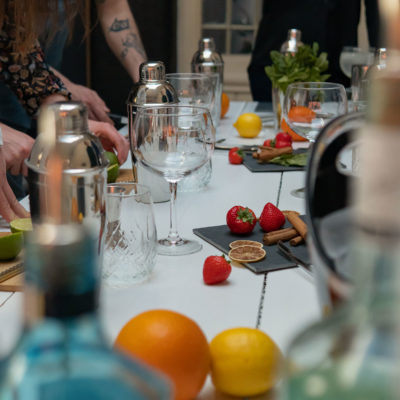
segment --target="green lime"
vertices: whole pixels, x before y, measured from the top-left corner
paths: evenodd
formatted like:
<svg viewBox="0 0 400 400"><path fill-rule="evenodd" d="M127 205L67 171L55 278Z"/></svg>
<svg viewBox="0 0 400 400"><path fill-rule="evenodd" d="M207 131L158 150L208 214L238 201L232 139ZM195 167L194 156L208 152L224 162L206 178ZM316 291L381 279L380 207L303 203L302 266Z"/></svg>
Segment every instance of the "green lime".
<svg viewBox="0 0 400 400"><path fill-rule="evenodd" d="M12 233L6 232L0 232L0 260L7 260L15 258L19 254L22 249L23 245L23 233L21 232Z"/></svg>
<svg viewBox="0 0 400 400"><path fill-rule="evenodd" d="M117 157L115 153L107 151L105 151L105 156L109 162L109 166L111 166L115 164L118 164L119 166L119 162Z"/></svg>
<svg viewBox="0 0 400 400"><path fill-rule="evenodd" d="M19 218L21 219L16 219L11 221L10 224L11 232L15 233L18 232L25 232L32 231L33 227L32 226L32 222L31 218Z"/></svg>
<svg viewBox="0 0 400 400"><path fill-rule="evenodd" d="M114 183L118 177L119 173L119 166L118 164L114 164L110 166L109 166L107 170L107 183Z"/></svg>

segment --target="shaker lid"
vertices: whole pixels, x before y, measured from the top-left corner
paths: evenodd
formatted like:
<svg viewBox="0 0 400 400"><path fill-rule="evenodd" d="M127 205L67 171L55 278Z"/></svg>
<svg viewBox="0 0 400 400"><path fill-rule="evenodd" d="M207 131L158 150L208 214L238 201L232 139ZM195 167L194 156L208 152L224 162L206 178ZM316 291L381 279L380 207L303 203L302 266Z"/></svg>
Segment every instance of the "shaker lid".
<svg viewBox="0 0 400 400"><path fill-rule="evenodd" d="M143 81L156 81L165 80L165 67L163 62L159 61L154 61L156 62L146 62L141 64L139 68L140 80Z"/></svg>
<svg viewBox="0 0 400 400"><path fill-rule="evenodd" d="M165 67L163 61L150 61L141 64L139 68L140 77L140 81L133 86L128 96L127 104L131 106L155 105L170 104L178 103L178 97L174 88L166 79Z"/></svg>
<svg viewBox="0 0 400 400"><path fill-rule="evenodd" d="M199 46L198 50L194 54L191 63L193 64L209 64L220 65L222 66L224 62L220 53L216 51L215 43L213 38L203 38L199 40Z"/></svg>
<svg viewBox="0 0 400 400"><path fill-rule="evenodd" d="M79 170L83 173L86 170L99 167L104 168L108 165L101 143L98 138L89 131L88 124L88 119L86 106L82 103L76 102L58 102L50 105L41 107L38 118L38 136L33 146L29 158L25 161L28 167L42 173L46 173L48 156L56 151L63 161L63 168L65 172Z"/></svg>

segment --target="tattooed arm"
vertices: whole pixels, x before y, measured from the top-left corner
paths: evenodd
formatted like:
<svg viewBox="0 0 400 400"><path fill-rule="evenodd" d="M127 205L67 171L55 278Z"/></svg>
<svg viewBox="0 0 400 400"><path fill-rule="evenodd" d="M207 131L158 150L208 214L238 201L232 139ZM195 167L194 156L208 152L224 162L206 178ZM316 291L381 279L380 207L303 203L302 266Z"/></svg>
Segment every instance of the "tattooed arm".
<svg viewBox="0 0 400 400"><path fill-rule="evenodd" d="M134 81L138 81L139 77L139 65L147 59L146 54L141 41L139 32L136 23L129 6L127 0L96 0L100 20L107 43L111 49L121 62Z"/></svg>

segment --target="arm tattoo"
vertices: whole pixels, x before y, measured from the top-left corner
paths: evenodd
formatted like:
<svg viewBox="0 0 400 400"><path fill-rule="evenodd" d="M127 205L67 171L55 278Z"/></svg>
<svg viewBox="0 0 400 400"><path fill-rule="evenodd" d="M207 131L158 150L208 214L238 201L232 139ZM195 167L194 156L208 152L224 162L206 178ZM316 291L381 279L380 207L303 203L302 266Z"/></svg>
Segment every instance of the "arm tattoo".
<svg viewBox="0 0 400 400"><path fill-rule="evenodd" d="M136 34L131 32L130 32L125 39L122 40L123 49L121 53L121 59L125 58L130 48L134 48L137 52L143 56L145 56L145 54L140 42L140 40Z"/></svg>
<svg viewBox="0 0 400 400"><path fill-rule="evenodd" d="M119 19L115 18L112 24L109 29L110 31L115 32L119 32L123 30L129 29L130 25L129 20L127 19L121 20L117 20Z"/></svg>

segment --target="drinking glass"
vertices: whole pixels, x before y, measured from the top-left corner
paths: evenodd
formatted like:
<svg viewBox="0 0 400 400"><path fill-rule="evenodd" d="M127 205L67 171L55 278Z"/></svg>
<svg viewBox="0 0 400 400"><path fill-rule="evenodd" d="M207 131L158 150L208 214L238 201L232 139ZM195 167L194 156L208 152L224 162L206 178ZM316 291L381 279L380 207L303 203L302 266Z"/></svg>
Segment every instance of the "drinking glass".
<svg viewBox="0 0 400 400"><path fill-rule="evenodd" d="M165 255L184 255L199 251L202 246L198 242L181 238L177 229L177 218L175 205L178 182L201 167L208 162L214 149L215 139L215 132L209 110L201 107L175 105L148 107L138 107L131 137L132 143L133 155L144 167L161 175L169 182L171 196L170 207L170 229L167 237L158 241L158 253Z"/></svg>
<svg viewBox="0 0 400 400"><path fill-rule="evenodd" d="M102 274L106 283L112 286L119 287L143 281L150 277L154 267L157 247L157 236L153 210L153 202L149 188L143 185L129 182L107 184L106 209L106 235L104 253L104 262Z"/></svg>
<svg viewBox="0 0 400 400"><path fill-rule="evenodd" d="M214 127L216 122L212 110L215 102L216 90L216 86L209 75L200 73L172 73L166 74L166 78L176 91L179 100L179 104L190 106L200 106L209 109ZM211 178L212 172L211 158L205 165L190 175L184 178L180 183L178 188L178 192L197 192L203 190L208 184Z"/></svg>
<svg viewBox="0 0 400 400"><path fill-rule="evenodd" d="M353 65L372 65L374 61L374 49L372 48L366 50L358 47L344 46L341 52L339 61L340 67L343 73L349 78L351 78L352 68Z"/></svg>
<svg viewBox="0 0 400 400"><path fill-rule="evenodd" d="M321 129L331 120L336 117L347 113L347 98L345 89L343 85L337 83L321 82L305 82L290 84L286 91L282 110L283 116L291 129L296 133L308 139L312 145ZM304 187L291 192L294 196L304 198Z"/></svg>

